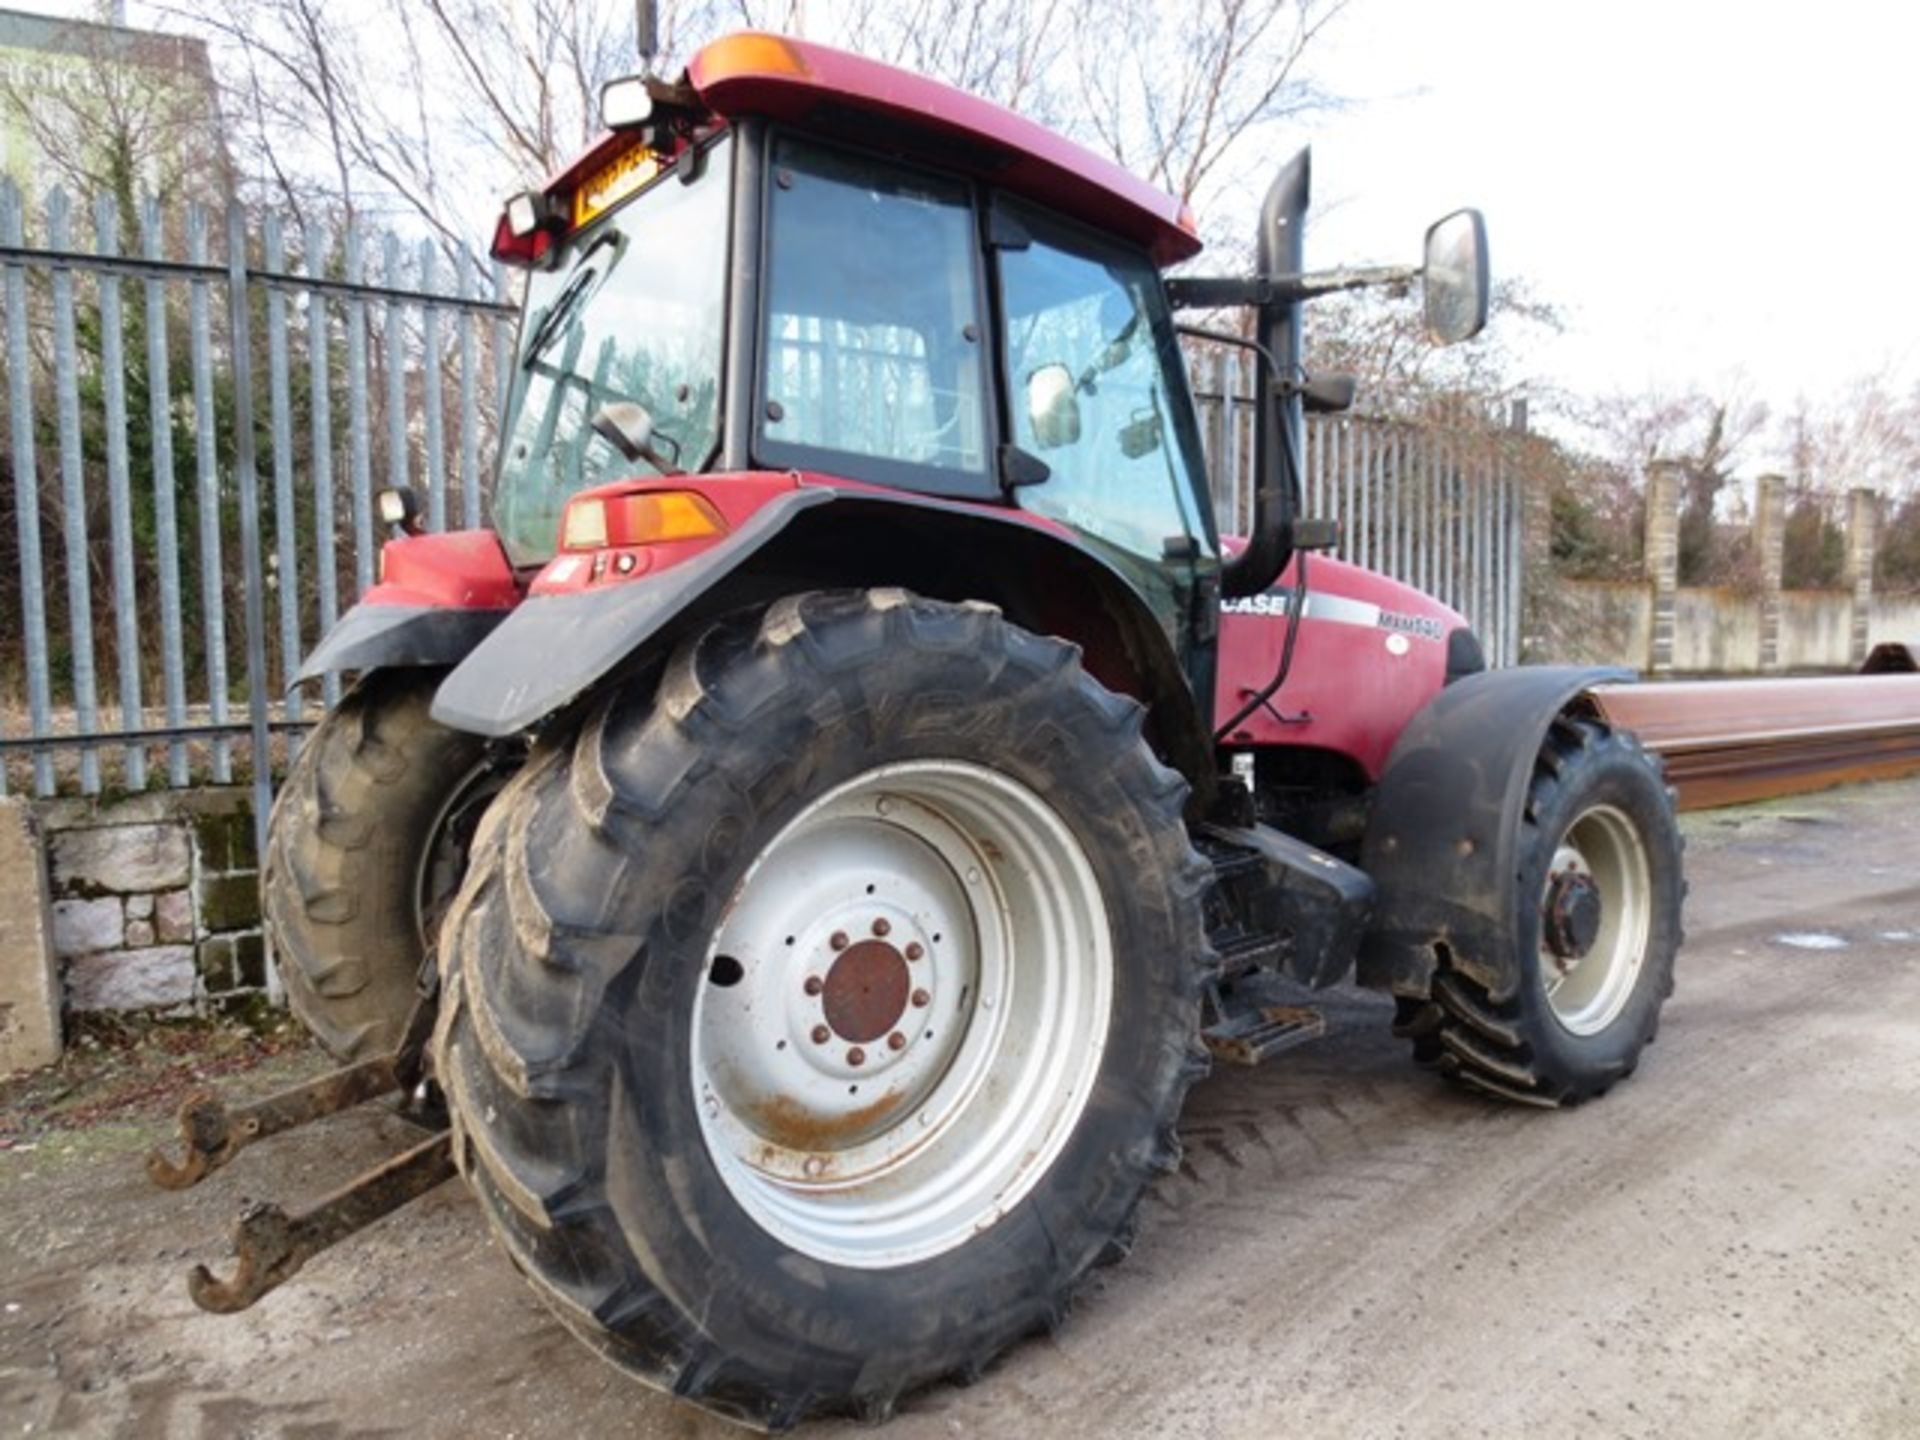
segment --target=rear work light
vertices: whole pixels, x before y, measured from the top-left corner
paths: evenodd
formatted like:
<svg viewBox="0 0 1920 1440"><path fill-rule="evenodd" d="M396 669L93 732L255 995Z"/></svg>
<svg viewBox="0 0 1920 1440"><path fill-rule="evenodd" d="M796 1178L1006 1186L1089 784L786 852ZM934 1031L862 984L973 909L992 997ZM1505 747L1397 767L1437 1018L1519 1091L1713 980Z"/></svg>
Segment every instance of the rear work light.
<svg viewBox="0 0 1920 1440"><path fill-rule="evenodd" d="M587 551L701 539L726 533L728 527L718 512L702 495L688 491L653 491L606 497L581 497L569 503L562 522L561 549L569 551Z"/></svg>
<svg viewBox="0 0 1920 1440"><path fill-rule="evenodd" d="M491 251L493 258L509 264L536 266L546 261L554 243L556 225L565 217L550 196L538 191L526 191L512 196L506 201L497 225Z"/></svg>
<svg viewBox="0 0 1920 1440"><path fill-rule="evenodd" d="M653 117L655 109L654 94L646 76L632 76L613 80L603 86L600 98L602 126L611 132L641 127Z"/></svg>

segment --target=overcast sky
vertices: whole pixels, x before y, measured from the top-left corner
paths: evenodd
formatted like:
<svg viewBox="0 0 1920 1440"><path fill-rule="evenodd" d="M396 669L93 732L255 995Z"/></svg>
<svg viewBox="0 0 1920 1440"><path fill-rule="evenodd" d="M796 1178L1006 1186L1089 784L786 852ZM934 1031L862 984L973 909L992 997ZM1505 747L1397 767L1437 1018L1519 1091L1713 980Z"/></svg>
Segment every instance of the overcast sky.
<svg viewBox="0 0 1920 1440"><path fill-rule="evenodd" d="M1910 149L1920 137L1920 8L1894 0L1827 0L1814 6L1705 0L1616 0L1578 5L1537 0L1355 0L1315 68L1326 85L1367 102L1324 120L1315 139L1315 199L1329 211L1310 237L1316 264L1338 258L1408 259L1428 218L1467 202L1486 211L1495 272L1522 275L1569 312L1569 332L1541 356L1543 371L1582 391L1719 384L1744 371L1758 396L1783 409L1800 393L1820 400L1860 375L1891 367L1905 386L1920 382L1920 312L1912 258L1920 244L1920 190Z"/></svg>
<svg viewBox="0 0 1920 1440"><path fill-rule="evenodd" d="M1920 189L1907 148L1920 136L1920 8L1893 0L1829 0L1814 6L1713 0L1354 0L1317 49L1311 69L1321 84L1358 102L1316 122L1312 262L1413 260L1426 222L1464 203L1486 211L1495 273L1520 275L1568 313L1569 331L1531 356L1541 377L1584 393L1735 385L1783 410L1801 395L1824 401L1861 376L1889 371L1902 389L1920 382L1920 313L1907 258L1920 242ZM84 0L23 0L30 7L78 15L91 9ZM152 6L131 0L133 23L151 22Z"/></svg>

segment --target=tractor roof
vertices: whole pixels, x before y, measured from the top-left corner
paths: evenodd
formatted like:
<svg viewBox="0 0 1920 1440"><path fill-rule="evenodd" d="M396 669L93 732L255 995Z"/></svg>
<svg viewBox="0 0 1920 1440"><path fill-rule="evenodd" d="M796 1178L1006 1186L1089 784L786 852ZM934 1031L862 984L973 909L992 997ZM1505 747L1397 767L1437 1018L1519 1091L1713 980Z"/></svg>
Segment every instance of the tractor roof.
<svg viewBox="0 0 1920 1440"><path fill-rule="evenodd" d="M1167 265L1189 258L1202 248L1191 214L1178 200L1111 161L997 104L920 75L826 46L758 32L740 32L715 40L693 55L686 78L703 106L722 119L765 115L978 177L1146 248L1158 264ZM560 178L556 187L585 172L622 142L608 134Z"/></svg>

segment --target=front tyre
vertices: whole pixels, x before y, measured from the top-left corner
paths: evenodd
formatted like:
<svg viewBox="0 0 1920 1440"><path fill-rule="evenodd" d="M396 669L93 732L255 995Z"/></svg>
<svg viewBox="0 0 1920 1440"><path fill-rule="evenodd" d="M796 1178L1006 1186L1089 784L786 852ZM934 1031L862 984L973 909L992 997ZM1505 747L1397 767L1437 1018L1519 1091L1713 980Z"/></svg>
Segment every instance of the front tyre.
<svg viewBox="0 0 1920 1440"><path fill-rule="evenodd" d="M1144 1184L1176 1159L1172 1127L1187 1086L1205 1066L1194 1037L1208 963L1200 900L1209 874L1185 837L1183 780L1157 763L1140 736L1141 709L1088 678L1071 646L1022 632L991 611L882 591L803 595L689 641L652 695L612 695L569 746L539 758L492 811L449 925L438 1070L454 1108L460 1160L506 1248L570 1327L631 1373L736 1419L779 1428L817 1411L885 1415L901 1393L949 1373L973 1373L1021 1335L1055 1323L1092 1265L1123 1253Z"/></svg>
<svg viewBox="0 0 1920 1440"><path fill-rule="evenodd" d="M1520 982L1512 997L1499 1004L1469 976L1442 963L1427 1003L1402 1002L1401 1031L1413 1038L1416 1053L1468 1088L1533 1105L1571 1105L1599 1095L1634 1071L1641 1051L1655 1036L1662 1004L1672 992L1675 956L1681 940L1682 844L1670 796L1656 760L1628 735L1591 720L1563 717L1553 723L1536 761L1517 847L1519 862L1510 943Z"/></svg>
<svg viewBox="0 0 1920 1440"><path fill-rule="evenodd" d="M398 668L365 674L315 726L292 764L271 812L262 888L265 918L292 1010L326 1050L341 1061L361 1060L394 1049L417 993L423 959L464 870L468 838L506 774L482 738L435 723L429 709L445 670Z"/></svg>

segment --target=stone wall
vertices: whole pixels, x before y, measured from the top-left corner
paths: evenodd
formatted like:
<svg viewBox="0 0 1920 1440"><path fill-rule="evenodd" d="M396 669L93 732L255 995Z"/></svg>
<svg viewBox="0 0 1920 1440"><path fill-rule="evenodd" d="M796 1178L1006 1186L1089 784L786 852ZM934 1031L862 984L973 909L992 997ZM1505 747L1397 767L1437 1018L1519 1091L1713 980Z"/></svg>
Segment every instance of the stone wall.
<svg viewBox="0 0 1920 1440"><path fill-rule="evenodd" d="M52 942L67 1011L134 1010L245 1011L265 998L268 980L258 897L258 867L249 795L244 787L221 787L144 795L115 801L58 800L39 803L37 816L50 882Z"/></svg>

